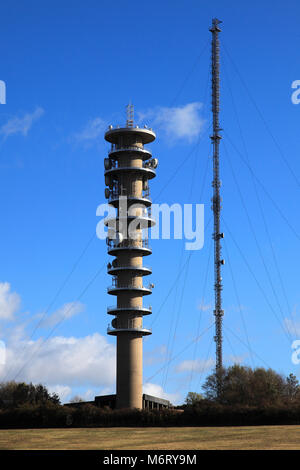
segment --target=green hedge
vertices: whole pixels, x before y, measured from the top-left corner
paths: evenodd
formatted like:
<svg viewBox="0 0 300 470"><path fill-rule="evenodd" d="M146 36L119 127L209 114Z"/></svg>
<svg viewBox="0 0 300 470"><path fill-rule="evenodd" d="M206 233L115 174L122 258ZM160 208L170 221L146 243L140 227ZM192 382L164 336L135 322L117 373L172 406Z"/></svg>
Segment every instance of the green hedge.
<svg viewBox="0 0 300 470"><path fill-rule="evenodd" d="M153 426L228 426L261 425L300 424L300 406L262 407L226 406L206 402L191 406L185 406L184 411L174 410L111 410L98 408L93 405L84 405L73 407L48 404L49 405L24 405L14 408L0 410L0 428L27 428L76 427Z"/></svg>

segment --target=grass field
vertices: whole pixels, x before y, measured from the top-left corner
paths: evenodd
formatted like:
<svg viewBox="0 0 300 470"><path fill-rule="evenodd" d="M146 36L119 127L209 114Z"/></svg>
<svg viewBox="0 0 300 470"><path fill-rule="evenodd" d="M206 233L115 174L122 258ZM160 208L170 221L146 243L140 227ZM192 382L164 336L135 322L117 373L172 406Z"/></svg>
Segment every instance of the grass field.
<svg viewBox="0 0 300 470"><path fill-rule="evenodd" d="M70 450L74 449L135 450L139 449L154 450L160 449L171 450L222 449L300 449L300 426L262 426L258 427L216 427L150 428L89 428L67 429L42 429L0 430L0 449L22 450L33 449Z"/></svg>

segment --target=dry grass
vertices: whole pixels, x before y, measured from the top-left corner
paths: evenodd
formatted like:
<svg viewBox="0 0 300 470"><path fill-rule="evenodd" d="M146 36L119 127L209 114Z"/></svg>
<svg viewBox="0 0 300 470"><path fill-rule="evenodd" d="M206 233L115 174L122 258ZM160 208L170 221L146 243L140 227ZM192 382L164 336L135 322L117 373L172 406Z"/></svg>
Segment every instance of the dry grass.
<svg viewBox="0 0 300 470"><path fill-rule="evenodd" d="M0 430L0 449L37 450L49 449L53 450L74 449L135 450L140 449L153 450L160 449L171 450L222 449L300 449L300 426L255 426L251 427L207 427L159 428L89 428L67 429L42 429Z"/></svg>

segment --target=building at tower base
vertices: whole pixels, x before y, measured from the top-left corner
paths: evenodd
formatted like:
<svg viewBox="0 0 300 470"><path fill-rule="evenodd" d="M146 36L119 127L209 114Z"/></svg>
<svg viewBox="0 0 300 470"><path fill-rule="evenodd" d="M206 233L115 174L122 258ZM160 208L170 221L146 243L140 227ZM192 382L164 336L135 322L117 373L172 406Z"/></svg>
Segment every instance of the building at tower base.
<svg viewBox="0 0 300 470"><path fill-rule="evenodd" d="M168 409L173 407L170 401L156 397L146 394L142 394L142 409ZM102 396L96 396L94 404L99 407L103 408L108 407L112 409L116 408L117 399L117 395L106 395Z"/></svg>
<svg viewBox="0 0 300 470"><path fill-rule="evenodd" d="M104 395L95 397L94 401L89 401L83 402L83 401L65 404L64 406L79 407L85 405L92 405L97 407L102 408L116 409L117 396L115 393L110 395ZM142 394L142 408L150 410L154 409L158 410L167 409L173 409L174 407L170 401L153 396L146 394Z"/></svg>

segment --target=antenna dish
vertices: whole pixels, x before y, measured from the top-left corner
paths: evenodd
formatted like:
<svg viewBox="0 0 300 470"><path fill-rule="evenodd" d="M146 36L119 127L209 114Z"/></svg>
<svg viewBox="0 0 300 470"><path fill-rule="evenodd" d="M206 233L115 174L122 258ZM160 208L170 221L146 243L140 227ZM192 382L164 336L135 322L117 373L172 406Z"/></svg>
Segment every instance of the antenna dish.
<svg viewBox="0 0 300 470"><path fill-rule="evenodd" d="M156 169L158 165L158 159L156 158L154 158L151 160L152 166L155 170Z"/></svg>
<svg viewBox="0 0 300 470"><path fill-rule="evenodd" d="M123 241L124 237L123 237L122 233L118 233L120 232L116 233L116 245L120 245Z"/></svg>
<svg viewBox="0 0 300 470"><path fill-rule="evenodd" d="M111 167L111 160L109 158L105 158L104 160L104 164L105 170L109 170Z"/></svg>

